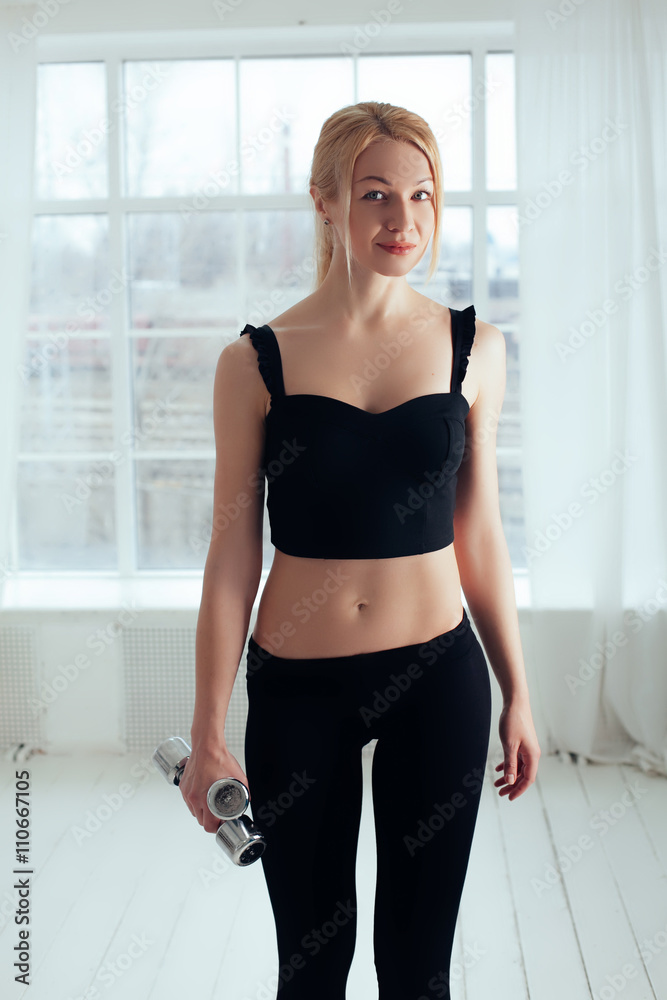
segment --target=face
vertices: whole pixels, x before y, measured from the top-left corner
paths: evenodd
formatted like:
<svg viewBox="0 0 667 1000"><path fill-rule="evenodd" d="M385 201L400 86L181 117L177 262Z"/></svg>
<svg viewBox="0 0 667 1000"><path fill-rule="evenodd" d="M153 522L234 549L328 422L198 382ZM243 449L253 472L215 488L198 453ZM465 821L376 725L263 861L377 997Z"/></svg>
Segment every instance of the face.
<svg viewBox="0 0 667 1000"><path fill-rule="evenodd" d="M434 229L435 217L433 200L434 184L428 158L411 142L393 141L373 143L360 154L355 163L352 181L349 223L352 255L360 265L387 276L396 276L408 273L422 258ZM325 217L330 217L340 239L342 235L342 211L338 205L325 205ZM409 249L391 248L388 244L410 244Z"/></svg>

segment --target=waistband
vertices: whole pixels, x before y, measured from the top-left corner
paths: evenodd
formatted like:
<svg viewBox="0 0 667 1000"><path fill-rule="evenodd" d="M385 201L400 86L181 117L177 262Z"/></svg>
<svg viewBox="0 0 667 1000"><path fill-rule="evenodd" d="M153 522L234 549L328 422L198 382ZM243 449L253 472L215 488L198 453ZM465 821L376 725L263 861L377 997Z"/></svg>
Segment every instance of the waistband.
<svg viewBox="0 0 667 1000"><path fill-rule="evenodd" d="M323 657L289 658L272 653L258 644L251 634L248 639L248 660L251 653L263 662L270 661L280 664L292 664L297 665L312 662L324 665L340 665L360 663L371 664L376 660L395 655L399 657L417 655L422 651L421 655L431 647L434 652L443 652L469 635L473 635L470 620L464 607L462 620L455 627L427 640L402 646L352 654Z"/></svg>

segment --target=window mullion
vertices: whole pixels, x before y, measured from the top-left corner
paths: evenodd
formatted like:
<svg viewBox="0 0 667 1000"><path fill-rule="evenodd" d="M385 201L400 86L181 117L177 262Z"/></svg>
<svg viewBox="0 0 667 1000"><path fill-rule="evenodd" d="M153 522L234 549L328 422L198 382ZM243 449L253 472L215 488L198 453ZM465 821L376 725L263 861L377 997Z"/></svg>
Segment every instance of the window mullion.
<svg viewBox="0 0 667 1000"><path fill-rule="evenodd" d="M111 275L123 275L118 293L113 295L110 304L111 352L113 396L113 423L116 461L115 474L115 493L118 569L121 577L136 574L136 501L134 493L134 458L132 426L131 376L126 304L129 291L125 277L124 212L121 200L122 127L123 119L121 109L123 64L121 57L114 55L107 60L107 114L114 127L110 128L108 152L109 160L109 254Z"/></svg>
<svg viewBox="0 0 667 1000"><path fill-rule="evenodd" d="M238 290L238 307L241 314L237 317L239 329L238 334L247 322L245 315L247 308L246 297L247 293L246 272L246 212L243 205L242 197L244 178L244 162L241 149L241 58L238 54L234 56L235 76L235 118L236 140L236 158L238 165L237 184L238 182L237 200L235 209L236 225L236 231L238 235L238 252L236 256L236 286Z"/></svg>
<svg viewBox="0 0 667 1000"><path fill-rule="evenodd" d="M485 99L474 102L472 113L472 150L473 242L473 298L477 315L481 318L489 315L489 305L487 253L487 187L486 182ZM482 91L485 78L485 70L486 44L474 42L471 46L471 94L474 96L479 84Z"/></svg>

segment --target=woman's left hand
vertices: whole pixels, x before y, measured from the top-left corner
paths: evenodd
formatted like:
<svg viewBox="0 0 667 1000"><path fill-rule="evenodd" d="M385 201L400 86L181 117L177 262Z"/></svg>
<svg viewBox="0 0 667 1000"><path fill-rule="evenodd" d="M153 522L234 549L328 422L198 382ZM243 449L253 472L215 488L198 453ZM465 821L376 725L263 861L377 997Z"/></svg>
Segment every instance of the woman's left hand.
<svg viewBox="0 0 667 1000"><path fill-rule="evenodd" d="M501 786L498 794L508 796L510 800L517 798L535 781L539 758L541 754L529 704L527 700L509 702L502 709L499 722L499 733L504 751L504 761L496 766L496 771L503 770L504 774L493 783L496 787Z"/></svg>

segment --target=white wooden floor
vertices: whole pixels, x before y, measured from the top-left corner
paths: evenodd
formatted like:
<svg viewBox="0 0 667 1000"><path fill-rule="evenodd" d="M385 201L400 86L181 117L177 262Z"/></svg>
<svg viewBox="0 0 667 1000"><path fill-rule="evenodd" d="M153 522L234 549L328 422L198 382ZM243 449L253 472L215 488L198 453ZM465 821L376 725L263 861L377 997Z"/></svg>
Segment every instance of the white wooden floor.
<svg viewBox="0 0 667 1000"><path fill-rule="evenodd" d="M274 1000L276 992L277 953L273 920L260 862L242 870L228 863L212 836L198 826L175 790L155 772L147 756L66 758L37 754L24 762L0 761L2 829L0 833L0 995L11 1000L191 1000ZM495 773L489 762L457 931L453 969L453 1000L667 1000L667 780L625 766L576 764L568 757L542 755L537 784L512 804L492 787ZM15 926L13 772L24 767L31 771L32 803L31 986L14 983ZM372 955L372 916L375 870L375 852L370 785L371 756L364 756L365 790L357 869L358 919L357 950L348 982L347 1000L374 1000L378 997ZM99 828L88 833L86 823L97 811Z"/></svg>

